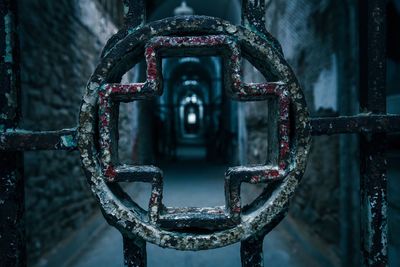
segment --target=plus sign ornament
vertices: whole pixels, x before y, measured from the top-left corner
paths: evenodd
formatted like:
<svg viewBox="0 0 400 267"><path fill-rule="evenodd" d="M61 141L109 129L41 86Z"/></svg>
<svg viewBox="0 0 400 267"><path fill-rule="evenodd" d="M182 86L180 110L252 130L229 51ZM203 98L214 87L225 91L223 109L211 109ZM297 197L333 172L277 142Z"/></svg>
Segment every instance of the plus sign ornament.
<svg viewBox="0 0 400 267"><path fill-rule="evenodd" d="M220 19L202 16L178 16L136 26L126 27L110 40L104 51L100 62L88 83L81 107L78 145L80 150L82 164L92 191L98 202L107 221L128 237L138 237L160 246L182 250L197 250L221 247L259 235L267 233L282 219L287 211L290 199L304 173L309 149L310 138L308 113L303 93L293 72L283 57L279 44L268 32L253 30L249 27L233 25ZM162 205L163 181L163 172L155 166L128 166L119 164L116 146L118 142L117 137L118 103L145 99L150 99L162 94L161 58L168 56L205 56L219 56L223 59L225 92L230 97L238 101L262 100L272 98L278 102L277 122L278 161L276 165L242 166L229 168L225 175L225 187L226 202L224 207L184 208L169 208ZM151 183L152 189L148 211L142 210L120 187L117 182L139 182ZM257 84L248 84L241 81L240 69L242 57L251 62L270 82ZM240 187L242 183L268 183L265 191L250 205L243 207L240 198ZM120 84L121 77L144 57L147 67L147 79L144 83Z"/></svg>

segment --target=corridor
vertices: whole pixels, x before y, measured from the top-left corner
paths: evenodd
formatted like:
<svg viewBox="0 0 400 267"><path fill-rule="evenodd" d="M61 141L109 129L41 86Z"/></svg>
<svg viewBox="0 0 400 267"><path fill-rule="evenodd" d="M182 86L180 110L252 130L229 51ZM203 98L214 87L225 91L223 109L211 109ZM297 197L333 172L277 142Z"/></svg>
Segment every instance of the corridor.
<svg viewBox="0 0 400 267"><path fill-rule="evenodd" d="M164 172L164 204L170 206L212 206L224 204L223 177L226 166L208 162L198 157L188 157L192 154L202 155L201 150L192 151L182 150L178 151L179 160L175 162L165 163L161 166ZM306 240L302 240L290 218L287 218L264 239L264 256L265 266L272 267L280 267L291 266L296 267L331 266L318 257ZM168 249L163 249L148 243L147 248L147 259L149 267L161 266L166 267L195 267L199 266L240 267L240 243L226 247L209 251L185 252ZM69 267L112 267L123 266L122 238L118 231L104 223L104 226L92 240L88 241L81 253L65 266ZM128 191L135 201L142 206L146 206L149 196L149 188L145 183L129 187ZM243 192L244 196L249 196L257 193L257 189L247 188L247 192Z"/></svg>
<svg viewBox="0 0 400 267"><path fill-rule="evenodd" d="M207 248L252 234L288 207L289 211L283 221L255 249L249 244L244 258L251 260L262 246L265 266L353 267L369 261L375 266L400 267L400 65L400 0L345 1L339 6L335 0L260 1L250 0L87 0L62 1L40 0L5 0L0 9L3 15L0 38L3 44L1 61L3 82L0 101L0 267L103 267L124 266L122 235L105 221L99 203L130 232L134 220L150 221L158 232L151 235L157 244L187 246L182 240L158 235L160 230L171 229L198 237L199 233L212 233L222 238L210 237L197 243L191 239L189 246ZM140 207L147 210L151 193L150 184L132 182L154 178L147 174L132 176L122 165L137 166L155 165L163 170L163 204L168 207L211 207L225 205L224 174L229 166L249 166L265 165L248 174L245 168L237 168L241 182L241 204L238 195L238 180L230 184L229 214L219 210L177 213L172 209L154 209L151 218L119 192L118 183ZM175 251L147 243L147 266L240 266L240 243L208 251ZM159 184L154 179L153 203L158 205ZM254 202L264 186L262 179L268 179L270 187ZM235 226L242 222L235 232L217 232ZM149 231L135 227L141 234L148 235ZM118 210L133 207L132 214ZM299 182L285 178L295 176Z"/></svg>

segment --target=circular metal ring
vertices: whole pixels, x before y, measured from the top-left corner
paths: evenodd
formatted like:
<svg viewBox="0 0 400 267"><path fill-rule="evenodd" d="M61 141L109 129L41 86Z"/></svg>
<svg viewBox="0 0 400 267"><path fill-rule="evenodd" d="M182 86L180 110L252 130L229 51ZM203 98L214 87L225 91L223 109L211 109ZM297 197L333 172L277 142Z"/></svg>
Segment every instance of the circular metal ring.
<svg viewBox="0 0 400 267"><path fill-rule="evenodd" d="M275 40L270 36L260 35L241 26L236 26L220 19L202 16L168 18L147 24L136 29L126 29L116 35L107 47L99 64L89 82L81 105L78 132L78 145L81 155L81 161L91 189L98 201L105 217L109 223L117 228L122 234L133 237L138 236L147 241L163 247L185 250L199 250L216 248L226 246L272 229L283 217L287 210L290 199L303 175L306 165L310 143L310 127L307 108L301 88L293 72L279 51L274 46ZM188 233L163 229L144 220L142 215L124 201L122 191L117 185L108 183L104 176L99 159L97 132L98 126L99 88L106 83L118 82L122 75L143 57L145 46L153 37L162 36L183 36L226 35L235 40L246 58L258 68L262 74L285 84L290 102L290 111L293 119L290 151L289 170L284 178L274 189L267 199L258 208L241 215L240 223L232 228L220 230L208 233Z"/></svg>

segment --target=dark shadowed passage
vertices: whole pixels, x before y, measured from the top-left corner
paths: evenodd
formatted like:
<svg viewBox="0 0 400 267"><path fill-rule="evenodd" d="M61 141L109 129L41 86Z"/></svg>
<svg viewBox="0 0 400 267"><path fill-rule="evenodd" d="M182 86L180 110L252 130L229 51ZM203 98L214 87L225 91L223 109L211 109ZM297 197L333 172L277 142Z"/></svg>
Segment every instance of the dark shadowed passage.
<svg viewBox="0 0 400 267"><path fill-rule="evenodd" d="M128 259L153 266L241 266L241 257L246 260L242 267L254 266L263 261L265 266L308 266L349 267L365 265L395 267L400 266L400 152L400 34L400 0L347 0L340 4L333 0L77 0L70 1L32 0L2 0L0 4L0 210L0 266L64 267L123 266L123 243ZM222 248L187 252L160 248L152 243L182 249L202 249L232 244ZM282 221L261 240L264 221L272 227L284 217ZM120 232L107 224L106 219L125 234L124 242Z"/></svg>
<svg viewBox="0 0 400 267"><path fill-rule="evenodd" d="M172 206L211 206L220 205L224 202L223 187L223 174L226 169L224 164L211 163L185 152L185 158L169 164L162 165L165 175L165 203ZM316 256L317 254L312 247L297 233L299 229L289 221L292 219L287 219L264 239L264 258L265 266L278 267L292 266L297 267L322 266L331 266ZM240 260L239 244L232 245L227 247L208 251L185 252L168 249L163 249L151 244L147 244L147 258L149 267L198 267L202 266L219 267L241 267ZM121 234L117 230L105 225L92 240L88 241L81 253L71 262L66 267L123 267L122 240ZM140 184L127 190L139 204L147 205L148 199L148 194L144 193L150 189L144 184ZM249 189L247 193L257 193Z"/></svg>

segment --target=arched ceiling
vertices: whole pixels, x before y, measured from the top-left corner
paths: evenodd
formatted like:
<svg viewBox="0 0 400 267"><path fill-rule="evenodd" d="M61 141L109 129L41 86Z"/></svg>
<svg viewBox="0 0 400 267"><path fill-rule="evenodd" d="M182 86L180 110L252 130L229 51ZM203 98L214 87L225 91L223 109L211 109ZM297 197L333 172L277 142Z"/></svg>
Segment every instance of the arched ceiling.
<svg viewBox="0 0 400 267"><path fill-rule="evenodd" d="M216 17L224 19L229 21L234 24L239 24L241 16L240 11L240 0L186 0L187 5L194 9L194 14L199 15L204 15ZM155 0L150 6L150 10L148 10L148 20L151 21L173 16L174 14L174 9L180 5L182 1L180 0L169 0L159 1Z"/></svg>

